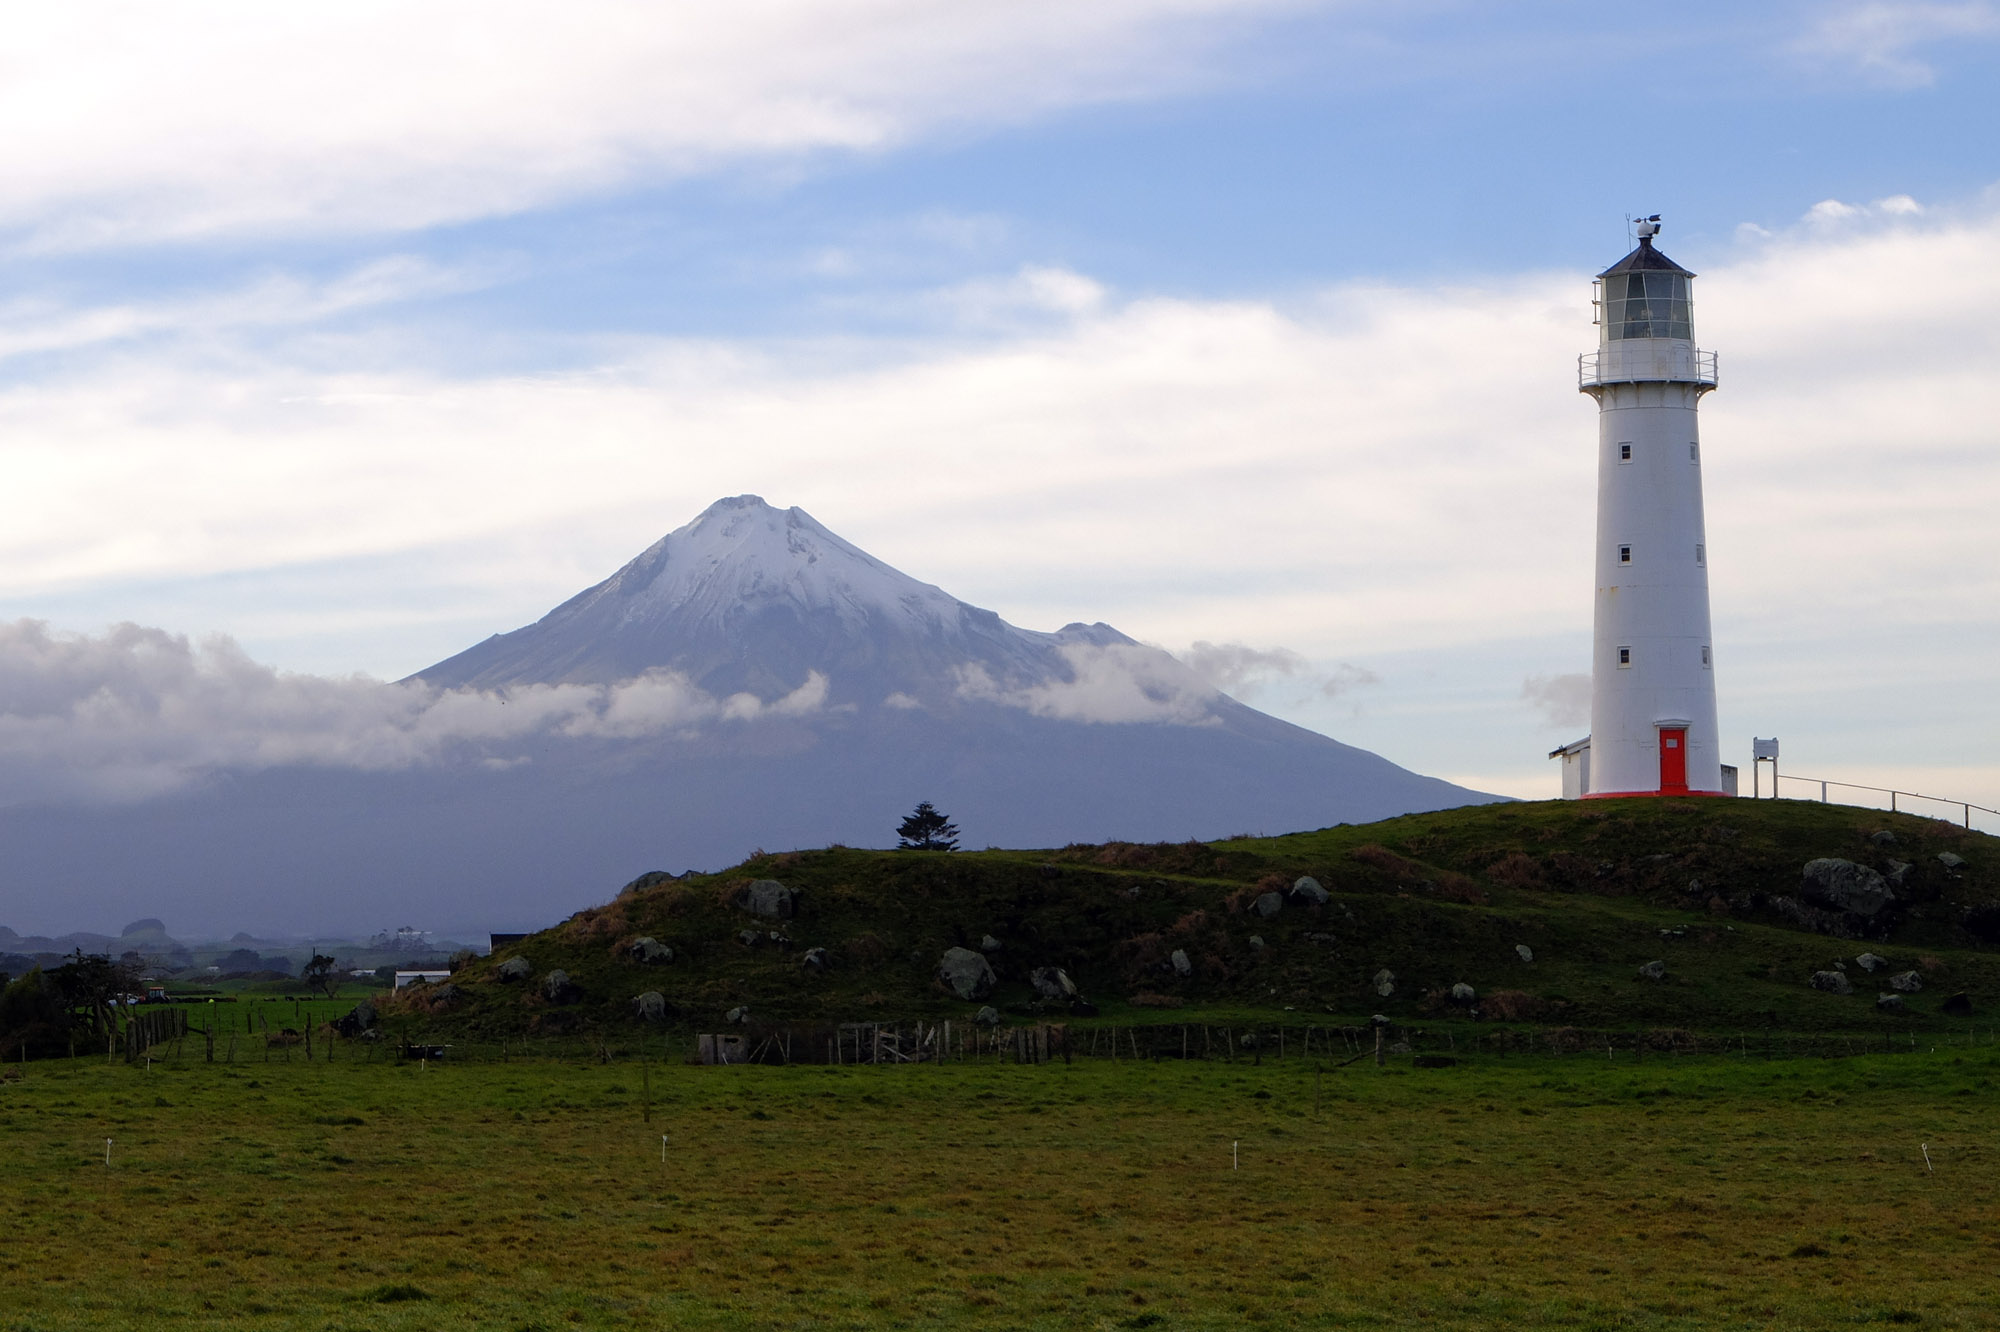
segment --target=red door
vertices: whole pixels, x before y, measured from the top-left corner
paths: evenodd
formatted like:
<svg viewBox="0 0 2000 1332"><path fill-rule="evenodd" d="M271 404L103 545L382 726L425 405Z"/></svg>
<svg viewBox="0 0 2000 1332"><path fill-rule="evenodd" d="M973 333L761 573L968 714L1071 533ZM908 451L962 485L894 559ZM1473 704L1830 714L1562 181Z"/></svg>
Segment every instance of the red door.
<svg viewBox="0 0 2000 1332"><path fill-rule="evenodd" d="M1660 754L1660 791L1668 793L1683 793L1687 792L1686 741L1686 728L1662 728L1659 732Z"/></svg>

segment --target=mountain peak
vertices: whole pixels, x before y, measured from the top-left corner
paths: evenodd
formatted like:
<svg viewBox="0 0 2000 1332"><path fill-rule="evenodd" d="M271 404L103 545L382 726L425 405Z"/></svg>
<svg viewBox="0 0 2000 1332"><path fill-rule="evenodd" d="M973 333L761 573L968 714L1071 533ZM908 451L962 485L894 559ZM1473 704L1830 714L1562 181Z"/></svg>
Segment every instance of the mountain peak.
<svg viewBox="0 0 2000 1332"><path fill-rule="evenodd" d="M754 494L720 499L611 575L522 629L497 635L412 677L443 687L617 682L654 670L676 670L717 695L745 691L770 699L798 688L813 671L829 677L841 701L877 703L892 693L924 698L949 688L958 667L975 663L999 679L1041 676L1057 664L1059 644L1073 637L1031 633L899 571L838 536L799 507L777 508Z"/></svg>

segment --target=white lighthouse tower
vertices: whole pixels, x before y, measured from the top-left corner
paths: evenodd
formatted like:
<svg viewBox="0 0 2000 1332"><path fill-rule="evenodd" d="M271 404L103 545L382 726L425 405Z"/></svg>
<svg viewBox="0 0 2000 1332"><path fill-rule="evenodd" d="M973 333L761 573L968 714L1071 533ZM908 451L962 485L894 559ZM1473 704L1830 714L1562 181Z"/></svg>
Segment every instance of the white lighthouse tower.
<svg viewBox="0 0 2000 1332"><path fill-rule="evenodd" d="M1587 797L1723 794L1713 668L1697 403L1717 385L1715 354L1699 350L1693 341L1690 290L1693 275L1655 248L1659 217L1639 221L1637 248L1597 277L1598 348L1580 357L1580 386L1600 407L1591 734L1583 744L1556 751L1579 770L1569 792Z"/></svg>

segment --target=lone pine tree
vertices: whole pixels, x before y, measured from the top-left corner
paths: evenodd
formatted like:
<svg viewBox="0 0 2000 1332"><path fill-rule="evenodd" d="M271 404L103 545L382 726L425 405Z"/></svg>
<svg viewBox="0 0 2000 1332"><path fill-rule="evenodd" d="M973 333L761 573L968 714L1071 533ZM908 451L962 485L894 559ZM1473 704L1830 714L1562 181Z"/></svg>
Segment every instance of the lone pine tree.
<svg viewBox="0 0 2000 1332"><path fill-rule="evenodd" d="M957 848L958 828L928 801L923 801L899 826L899 849L911 849L951 851Z"/></svg>

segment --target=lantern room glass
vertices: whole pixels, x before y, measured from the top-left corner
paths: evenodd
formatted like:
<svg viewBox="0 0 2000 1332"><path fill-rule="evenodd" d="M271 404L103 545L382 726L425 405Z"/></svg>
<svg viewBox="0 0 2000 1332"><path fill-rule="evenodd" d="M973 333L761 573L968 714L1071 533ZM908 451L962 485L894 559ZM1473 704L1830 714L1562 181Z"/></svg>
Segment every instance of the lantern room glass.
<svg viewBox="0 0 2000 1332"><path fill-rule="evenodd" d="M1649 338L1692 339L1688 275L1658 271L1611 275L1603 278L1603 316L1610 340Z"/></svg>

